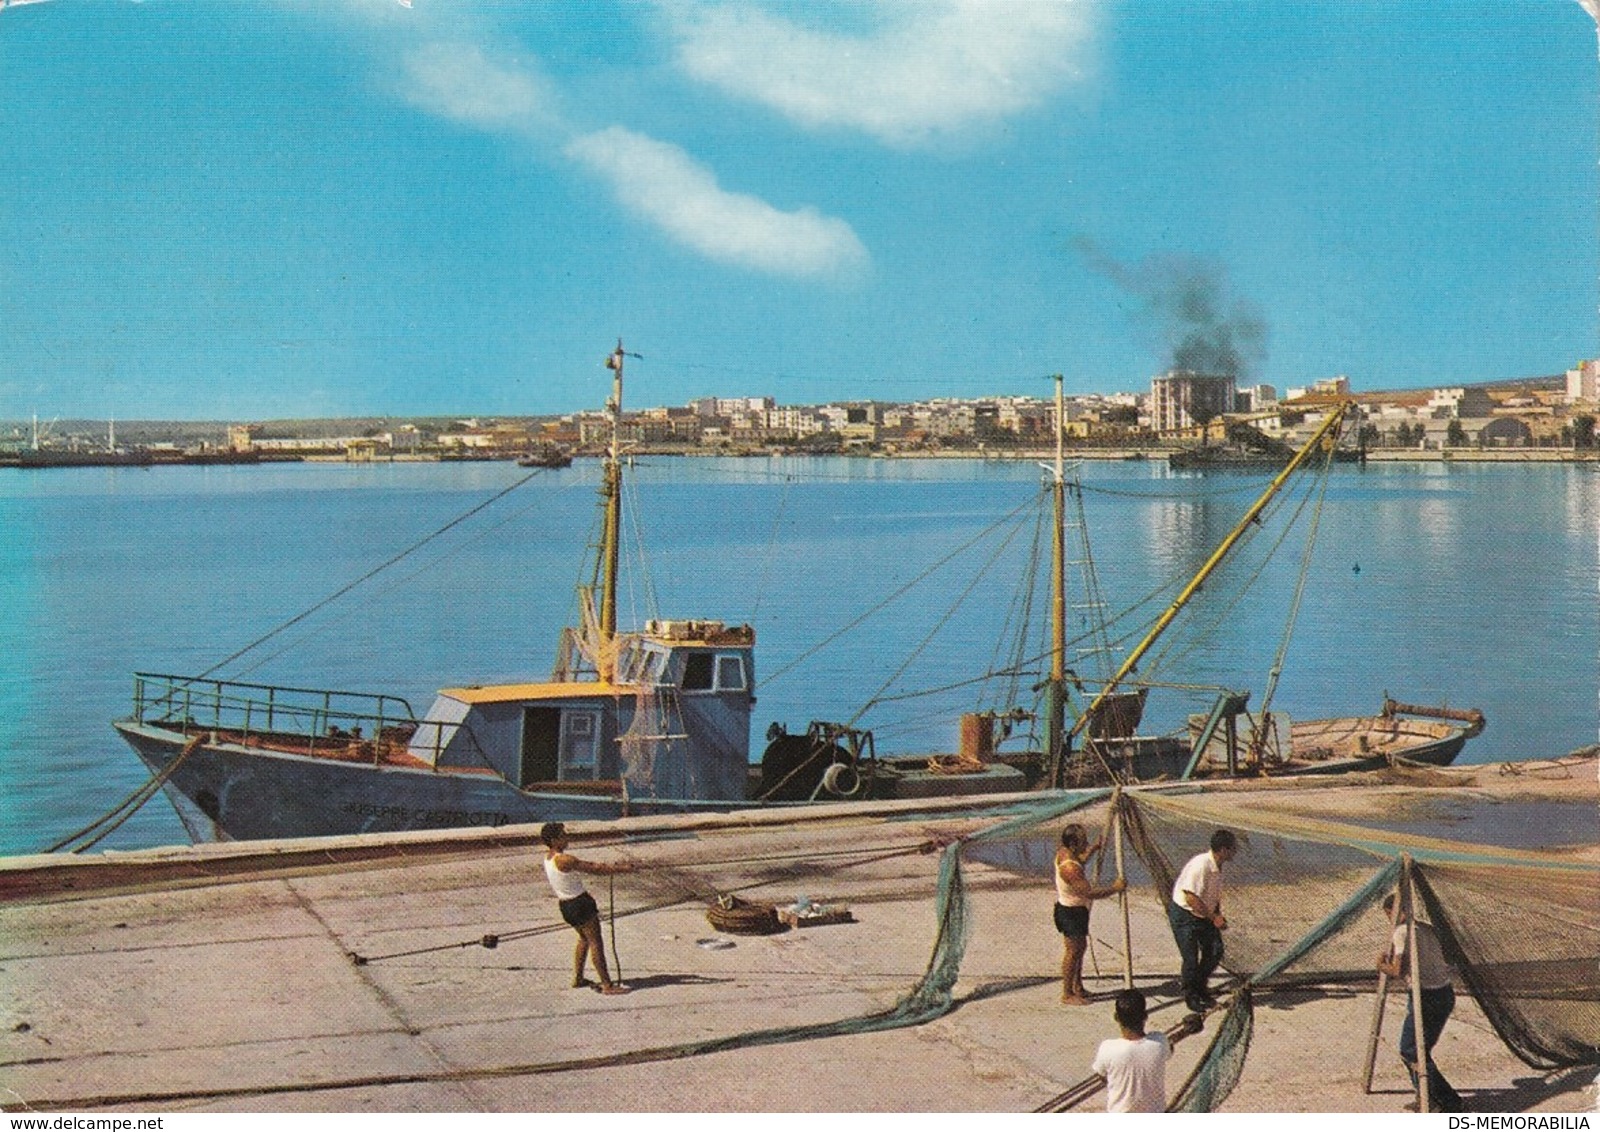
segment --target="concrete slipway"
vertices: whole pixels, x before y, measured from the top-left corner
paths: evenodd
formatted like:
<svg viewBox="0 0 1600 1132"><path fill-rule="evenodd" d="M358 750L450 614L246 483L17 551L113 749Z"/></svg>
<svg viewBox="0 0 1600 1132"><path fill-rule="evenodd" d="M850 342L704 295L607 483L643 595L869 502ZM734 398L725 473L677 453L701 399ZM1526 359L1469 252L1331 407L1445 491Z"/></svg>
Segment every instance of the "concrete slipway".
<svg viewBox="0 0 1600 1132"><path fill-rule="evenodd" d="M80 857L15 858L0 862L0 1084L6 1108L225 1111L1031 1111L1085 1078L1097 1042L1114 1034L1108 1002L1073 1008L1058 1003L1059 939L1049 927L1049 878L1019 884L1016 875L975 863L967 871L975 922L952 1012L928 1024L884 1032L768 1045L663 1061L631 1061L639 1052L753 1030L855 1017L891 1006L926 968L935 931L932 885L938 858L915 847L976 828L971 809L895 803L811 810L803 820L771 813L574 826L575 852L597 859L631 858L643 868L617 906L663 905L617 918L613 931L631 995L611 997L568 987L573 934L558 921L529 828L180 848ZM1394 1047L1403 1005L1392 999L1372 1095L1359 1083L1374 997L1372 982L1261 999L1245 1075L1224 1107L1237 1111L1397 1112L1410 1096ZM1593 1069L1540 1074L1507 1053L1466 995L1438 1050L1439 1062L1478 1111L1576 1112L1594 1108ZM715 950L703 902L671 903L670 887L686 877L782 903L804 882L813 897L850 901L857 922L732 940ZM1160 1027L1177 1023L1176 956L1161 911L1146 897L1131 902L1137 982L1151 994ZM1591 762L1560 781L1482 772L1457 778L1459 791L1488 805L1512 798L1595 804L1600 795ZM1410 786L1264 783L1258 804L1334 816ZM1120 986L1121 932L1113 904L1096 913L1091 990ZM1175 1089L1209 1038L1181 1042L1168 1080ZM791 863L831 859L849 863L822 883ZM604 912L608 881L589 879Z"/></svg>

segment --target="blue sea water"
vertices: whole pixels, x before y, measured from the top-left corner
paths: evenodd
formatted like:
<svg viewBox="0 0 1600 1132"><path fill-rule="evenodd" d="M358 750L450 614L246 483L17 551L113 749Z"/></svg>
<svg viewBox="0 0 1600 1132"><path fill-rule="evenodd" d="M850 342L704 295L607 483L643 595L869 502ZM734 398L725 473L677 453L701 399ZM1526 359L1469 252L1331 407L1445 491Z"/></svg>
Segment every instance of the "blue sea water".
<svg viewBox="0 0 1600 1132"><path fill-rule="evenodd" d="M596 463L542 473L385 569L379 567L530 473L511 464L300 464L246 467L0 469L0 853L32 852L97 818L147 779L109 724L130 709L133 671L195 675L265 636L218 677L403 695L421 713L436 687L544 677L596 532ZM1600 634L1599 477L1581 465L1336 467L1319 496L1313 480L1283 501L1141 666L1140 676L1178 686L1152 692L1149 726L1175 728L1224 686L1261 693L1280 647L1284 662L1273 706L1296 718L1375 712L1385 691L1402 700L1482 708L1490 723L1461 761L1555 757L1596 740ZM630 471L621 616L716 618L757 627L756 758L769 720L800 730L815 718L872 727L881 753L952 749L958 712L996 704L996 689L973 678L1029 657L1023 691L1035 680L1041 637L1014 648L998 643L1016 622L1033 546L1041 470L1028 461L647 458ZM1155 461L1084 463L1082 497L1101 596L1113 614L1199 567L1265 482L1263 476L1174 474ZM116 848L182 842L183 830L158 797L102 844ZM1293 534L1267 559L1282 521L1294 509L1318 534L1309 559ZM1074 567L1073 632L1095 620ZM368 573L368 580L279 633L267 635ZM1283 624L1299 586L1300 612L1286 647Z"/></svg>

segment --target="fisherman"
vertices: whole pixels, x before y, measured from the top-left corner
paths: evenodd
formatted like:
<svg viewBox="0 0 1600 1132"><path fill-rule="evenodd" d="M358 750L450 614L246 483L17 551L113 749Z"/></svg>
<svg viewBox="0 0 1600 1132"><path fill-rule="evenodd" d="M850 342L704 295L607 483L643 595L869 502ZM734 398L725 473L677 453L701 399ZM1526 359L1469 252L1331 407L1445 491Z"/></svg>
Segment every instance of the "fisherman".
<svg viewBox="0 0 1600 1132"><path fill-rule="evenodd" d="M1106 1078L1106 1112L1164 1112L1166 1107L1165 1067L1171 1056L1169 1041L1161 1031L1146 1033L1147 1005L1144 993L1130 987L1115 995L1113 1015L1121 1031L1121 1038L1103 1040L1090 1067L1092 1071Z"/></svg>
<svg viewBox="0 0 1600 1132"><path fill-rule="evenodd" d="M609 973L602 936L598 907L577 874L612 875L632 872L636 867L630 862L612 864L584 861L566 852L569 841L562 822L548 822L541 827L540 836L545 848L544 868L551 888L558 900L562 918L575 929L579 937L575 948L573 988L591 985L584 975L585 962L592 955L601 993L612 995L628 993L629 988L612 980Z"/></svg>
<svg viewBox="0 0 1600 1132"><path fill-rule="evenodd" d="M1187 1007L1198 1014L1216 1006L1216 998L1209 992L1208 981L1223 957L1224 947L1221 933L1228 925L1222 911L1222 885L1221 866L1236 857L1237 839L1231 830L1217 829L1210 838L1210 849L1191 858L1176 877L1167 908L1169 922L1181 956L1181 980Z"/></svg>
<svg viewBox="0 0 1600 1132"><path fill-rule="evenodd" d="M1436 1111L1449 1113L1466 1111L1463 1101L1434 1063L1431 1053L1455 1004L1452 974L1433 927L1419 920L1413 922L1408 910L1402 907L1388 948L1379 957L1376 969L1393 977L1408 978L1410 958L1408 944L1414 928L1416 942L1424 1043L1426 1053L1430 1107ZM1408 1008L1399 1039L1399 1052L1415 1089L1418 1085L1416 1030L1412 995L1407 995ZM1384 911L1393 916L1397 897L1391 892L1383 902ZM1409 1111L1417 1111L1416 1101L1406 1106Z"/></svg>
<svg viewBox="0 0 1600 1132"><path fill-rule="evenodd" d="M1121 877L1108 886L1098 888L1091 886L1083 867L1091 857L1104 847L1103 839L1090 846L1084 825L1072 822L1064 828L1054 864L1057 897L1054 909L1054 922L1064 941L1062 965L1062 1004L1086 1005L1090 1000L1082 981L1082 968L1087 947L1090 907L1093 901L1122 892L1127 884Z"/></svg>

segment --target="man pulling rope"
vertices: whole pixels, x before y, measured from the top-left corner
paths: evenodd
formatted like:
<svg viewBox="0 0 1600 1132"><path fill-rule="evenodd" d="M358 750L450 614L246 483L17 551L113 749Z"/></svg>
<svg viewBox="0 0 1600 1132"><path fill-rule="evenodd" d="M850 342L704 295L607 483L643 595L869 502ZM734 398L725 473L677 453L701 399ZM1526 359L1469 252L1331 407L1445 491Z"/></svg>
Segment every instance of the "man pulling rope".
<svg viewBox="0 0 1600 1132"><path fill-rule="evenodd" d="M585 962L592 957L601 993L611 995L628 993L629 988L611 979L607 964L598 907L577 873L609 876L633 872L636 867L630 862L612 864L584 861L566 852L568 841L564 823L551 821L541 828L540 837L545 846L544 868L552 890L557 898L562 918L579 934L574 954L574 988L591 985L584 975Z"/></svg>

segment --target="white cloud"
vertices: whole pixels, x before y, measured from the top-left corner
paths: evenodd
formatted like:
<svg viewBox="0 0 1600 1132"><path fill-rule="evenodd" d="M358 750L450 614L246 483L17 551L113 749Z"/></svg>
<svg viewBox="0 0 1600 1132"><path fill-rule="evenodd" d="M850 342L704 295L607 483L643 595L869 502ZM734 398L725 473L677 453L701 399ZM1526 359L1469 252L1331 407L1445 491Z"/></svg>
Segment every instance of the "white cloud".
<svg viewBox="0 0 1600 1132"><path fill-rule="evenodd" d="M825 216L810 206L787 213L753 196L721 189L714 175L679 148L616 126L573 139L565 153L607 181L622 206L655 224L674 239L712 260L780 275L825 276L846 274L866 267L869 255L850 226L840 219Z"/></svg>
<svg viewBox="0 0 1600 1132"><path fill-rule="evenodd" d="M405 59L406 80L404 96L420 109L487 130L528 131L555 124L554 95L542 77L528 65L491 62L477 46L457 43L434 43L410 52Z"/></svg>
<svg viewBox="0 0 1600 1132"><path fill-rule="evenodd" d="M872 11L880 26L868 35L813 30L743 4L673 6L666 9L678 46L678 61L692 76L734 95L765 104L806 127L844 127L859 130L895 147L912 147L1026 110L1079 75L1085 65L1091 20L1084 0L882 0Z"/></svg>

